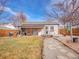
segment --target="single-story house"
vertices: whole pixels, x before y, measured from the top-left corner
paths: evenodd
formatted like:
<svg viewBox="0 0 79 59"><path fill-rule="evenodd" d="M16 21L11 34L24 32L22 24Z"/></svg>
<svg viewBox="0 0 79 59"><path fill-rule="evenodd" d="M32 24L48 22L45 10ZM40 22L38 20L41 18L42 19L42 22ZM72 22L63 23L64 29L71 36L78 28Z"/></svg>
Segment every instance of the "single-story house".
<svg viewBox="0 0 79 59"><path fill-rule="evenodd" d="M21 29L22 34L27 35L39 35L37 36L46 35L52 35L53 36L58 35L58 30L59 24L55 22L48 22L44 21L46 22L29 22L22 24Z"/></svg>

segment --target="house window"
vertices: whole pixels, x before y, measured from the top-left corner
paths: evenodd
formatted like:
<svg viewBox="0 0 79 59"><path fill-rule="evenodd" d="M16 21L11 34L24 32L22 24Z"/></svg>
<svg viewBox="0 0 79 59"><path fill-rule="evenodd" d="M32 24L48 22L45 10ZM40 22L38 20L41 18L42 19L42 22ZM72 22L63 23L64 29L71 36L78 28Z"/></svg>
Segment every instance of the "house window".
<svg viewBox="0 0 79 59"><path fill-rule="evenodd" d="M46 25L45 29L47 30L48 28Z"/></svg>
<svg viewBox="0 0 79 59"><path fill-rule="evenodd" d="M50 31L54 31L54 27L52 26L51 25Z"/></svg>

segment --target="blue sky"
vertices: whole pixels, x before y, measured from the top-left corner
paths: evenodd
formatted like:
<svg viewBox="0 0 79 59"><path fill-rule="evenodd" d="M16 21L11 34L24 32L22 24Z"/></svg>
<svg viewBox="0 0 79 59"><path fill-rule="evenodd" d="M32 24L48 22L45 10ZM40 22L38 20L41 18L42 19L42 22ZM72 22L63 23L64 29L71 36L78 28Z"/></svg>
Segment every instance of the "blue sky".
<svg viewBox="0 0 79 59"><path fill-rule="evenodd" d="M29 21L43 21L46 15L46 8L51 2L51 0L11 0L7 6L13 10L15 12L24 12L26 14ZM53 3L60 1L58 0L52 0ZM12 14L9 15L8 13L4 14L6 13L3 14L8 15L10 16ZM3 19L2 21L4 21ZM8 21L7 19L6 21Z"/></svg>

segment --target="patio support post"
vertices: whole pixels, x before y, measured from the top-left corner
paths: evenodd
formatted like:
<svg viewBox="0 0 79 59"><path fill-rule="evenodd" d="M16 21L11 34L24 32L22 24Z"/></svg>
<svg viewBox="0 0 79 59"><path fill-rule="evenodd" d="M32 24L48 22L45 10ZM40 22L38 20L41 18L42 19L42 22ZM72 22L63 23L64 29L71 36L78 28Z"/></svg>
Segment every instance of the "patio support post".
<svg viewBox="0 0 79 59"><path fill-rule="evenodd" d="M73 40L73 33L72 28L72 24L70 24L71 28L70 32L71 40Z"/></svg>

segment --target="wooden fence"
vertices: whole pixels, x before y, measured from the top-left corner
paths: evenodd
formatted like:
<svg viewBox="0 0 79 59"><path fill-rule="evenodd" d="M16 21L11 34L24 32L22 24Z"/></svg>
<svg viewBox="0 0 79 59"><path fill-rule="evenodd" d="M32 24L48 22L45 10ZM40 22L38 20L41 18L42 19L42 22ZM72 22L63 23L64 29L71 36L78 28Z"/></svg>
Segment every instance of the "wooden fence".
<svg viewBox="0 0 79 59"><path fill-rule="evenodd" d="M70 35L70 31L69 31L66 29L59 29L59 33L65 35L63 36L67 35ZM78 36L79 36L79 28L73 28L72 31L73 35Z"/></svg>
<svg viewBox="0 0 79 59"><path fill-rule="evenodd" d="M13 37L16 37L17 35L18 30L0 30L0 36L3 37L8 37L10 32L14 33L13 34Z"/></svg>

